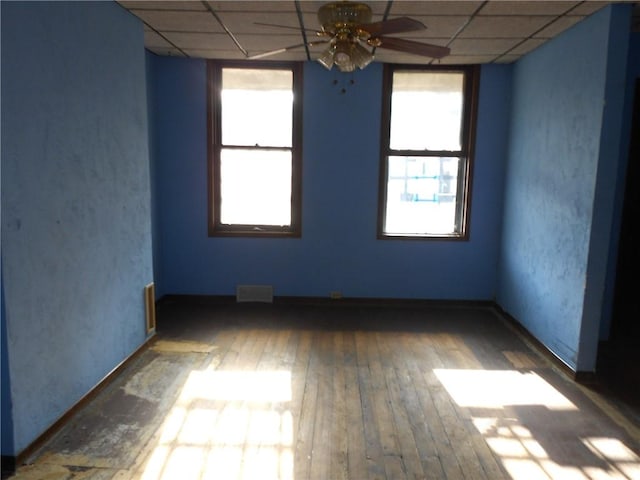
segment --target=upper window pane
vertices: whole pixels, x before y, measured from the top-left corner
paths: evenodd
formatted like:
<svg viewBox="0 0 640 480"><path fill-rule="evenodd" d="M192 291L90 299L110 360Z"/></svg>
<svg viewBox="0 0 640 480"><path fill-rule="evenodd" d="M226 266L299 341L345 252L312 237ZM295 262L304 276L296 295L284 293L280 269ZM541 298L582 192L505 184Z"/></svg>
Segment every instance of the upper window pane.
<svg viewBox="0 0 640 480"><path fill-rule="evenodd" d="M235 68L223 68L222 73L221 106L222 145L292 147L293 103L293 72L289 70L278 70Z"/></svg>
<svg viewBox="0 0 640 480"><path fill-rule="evenodd" d="M392 97L391 102L390 149L398 150L460 151L462 147L463 113L464 98L463 94L464 74L459 72L431 72L397 71L393 73Z"/></svg>

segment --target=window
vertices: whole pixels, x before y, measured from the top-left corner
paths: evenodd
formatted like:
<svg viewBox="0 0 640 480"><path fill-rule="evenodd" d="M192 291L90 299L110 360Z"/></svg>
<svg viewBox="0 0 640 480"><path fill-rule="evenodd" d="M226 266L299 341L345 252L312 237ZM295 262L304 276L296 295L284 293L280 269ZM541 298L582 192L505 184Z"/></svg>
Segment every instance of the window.
<svg viewBox="0 0 640 480"><path fill-rule="evenodd" d="M477 73L476 67L443 67L403 66L387 64L384 72L381 161L378 233L379 238L439 238L468 239L468 221L474 120Z"/></svg>
<svg viewBox="0 0 640 480"><path fill-rule="evenodd" d="M249 63L211 62L208 67L209 187L209 235L252 236L301 236L301 69L299 64L267 63L253 62Z"/></svg>

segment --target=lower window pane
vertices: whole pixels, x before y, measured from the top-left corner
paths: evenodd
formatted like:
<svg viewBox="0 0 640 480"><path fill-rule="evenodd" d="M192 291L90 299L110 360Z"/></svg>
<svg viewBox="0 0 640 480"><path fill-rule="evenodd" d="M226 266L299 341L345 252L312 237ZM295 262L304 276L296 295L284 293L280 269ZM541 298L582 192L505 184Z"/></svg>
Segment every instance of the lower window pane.
<svg viewBox="0 0 640 480"><path fill-rule="evenodd" d="M290 151L246 149L222 149L220 160L221 207L220 218L222 224L233 225L254 225L287 226L291 224L292 155Z"/></svg>
<svg viewBox="0 0 640 480"><path fill-rule="evenodd" d="M393 156L388 158L388 168L384 233L391 235L430 235L459 233L457 230L456 211L458 176L460 159L447 157L417 157Z"/></svg>

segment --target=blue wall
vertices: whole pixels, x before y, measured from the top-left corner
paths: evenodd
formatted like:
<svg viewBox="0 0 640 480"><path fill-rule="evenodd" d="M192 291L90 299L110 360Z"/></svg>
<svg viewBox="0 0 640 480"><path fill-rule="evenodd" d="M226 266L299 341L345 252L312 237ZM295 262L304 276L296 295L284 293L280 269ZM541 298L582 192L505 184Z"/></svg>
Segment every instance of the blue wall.
<svg viewBox="0 0 640 480"><path fill-rule="evenodd" d="M470 241L384 241L376 239L377 202L382 75L382 65L374 64L352 75L330 72L315 63L306 63L304 69L303 174L302 239L228 238L208 238L207 226L206 66L204 61L155 57L152 64L155 105L154 134L160 231L159 294L234 294L236 284L272 284L276 295L309 296L328 296L334 289L349 297L432 298L439 299L493 299L494 295L501 209L501 191L509 102L510 66L483 66L481 77L478 138L473 189Z"/></svg>
<svg viewBox="0 0 640 480"><path fill-rule="evenodd" d="M590 370L601 312L606 311L606 282L612 267L604 261L615 238L616 179L620 183L624 122L620 83L623 79L630 6L607 8L511 66L482 66L469 242L376 241L381 67L375 64L351 76L327 71L312 62L304 66L303 236L299 239L208 238L207 228L206 62L144 55L142 24L114 3L2 3L2 289L5 293L2 332L2 385L3 455L18 453L145 340L142 287L155 277L158 296L171 293L232 295L238 283L273 283L277 295L327 296L333 289L351 297L498 299L499 303L570 365L581 370ZM15 424L4 437L7 419Z"/></svg>
<svg viewBox="0 0 640 480"><path fill-rule="evenodd" d="M1 447L0 451L3 456L14 456L13 422L10 375L8 363L8 355L5 314L4 299L4 290L0 282L0 416L0 435Z"/></svg>
<svg viewBox="0 0 640 480"><path fill-rule="evenodd" d="M2 253L8 351L13 409L15 452L21 451L146 339L142 287L153 279L151 245L150 198L143 30L141 23L117 4L109 2L56 3L2 2Z"/></svg>
<svg viewBox="0 0 640 480"><path fill-rule="evenodd" d="M572 368L593 371L601 316L613 217L613 199L618 165L627 50L631 7L627 5L604 9L517 62L514 72L510 138L504 203L505 207L498 294L499 303Z"/></svg>

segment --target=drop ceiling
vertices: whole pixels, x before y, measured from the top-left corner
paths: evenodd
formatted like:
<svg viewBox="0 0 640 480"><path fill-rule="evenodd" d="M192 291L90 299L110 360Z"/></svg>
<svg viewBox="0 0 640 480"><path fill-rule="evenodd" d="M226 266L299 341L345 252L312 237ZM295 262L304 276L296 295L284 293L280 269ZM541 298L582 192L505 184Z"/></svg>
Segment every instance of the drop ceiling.
<svg viewBox="0 0 640 480"><path fill-rule="evenodd" d="M310 42L317 37L315 33L319 28L316 13L325 1L122 1L117 2L143 21L145 30L145 48L159 55L170 56L221 59L244 59L251 56L296 45L303 45L266 58L270 60L315 60L325 45L304 47L305 39ZM428 27L423 31L392 35L416 41L451 47L451 54L440 61L379 48L375 52L375 61L393 63L440 63L444 64L511 63L610 3L605 1L507 1L499 0L477 1L396 1L366 1L373 11L373 21L405 16L417 19Z"/></svg>

